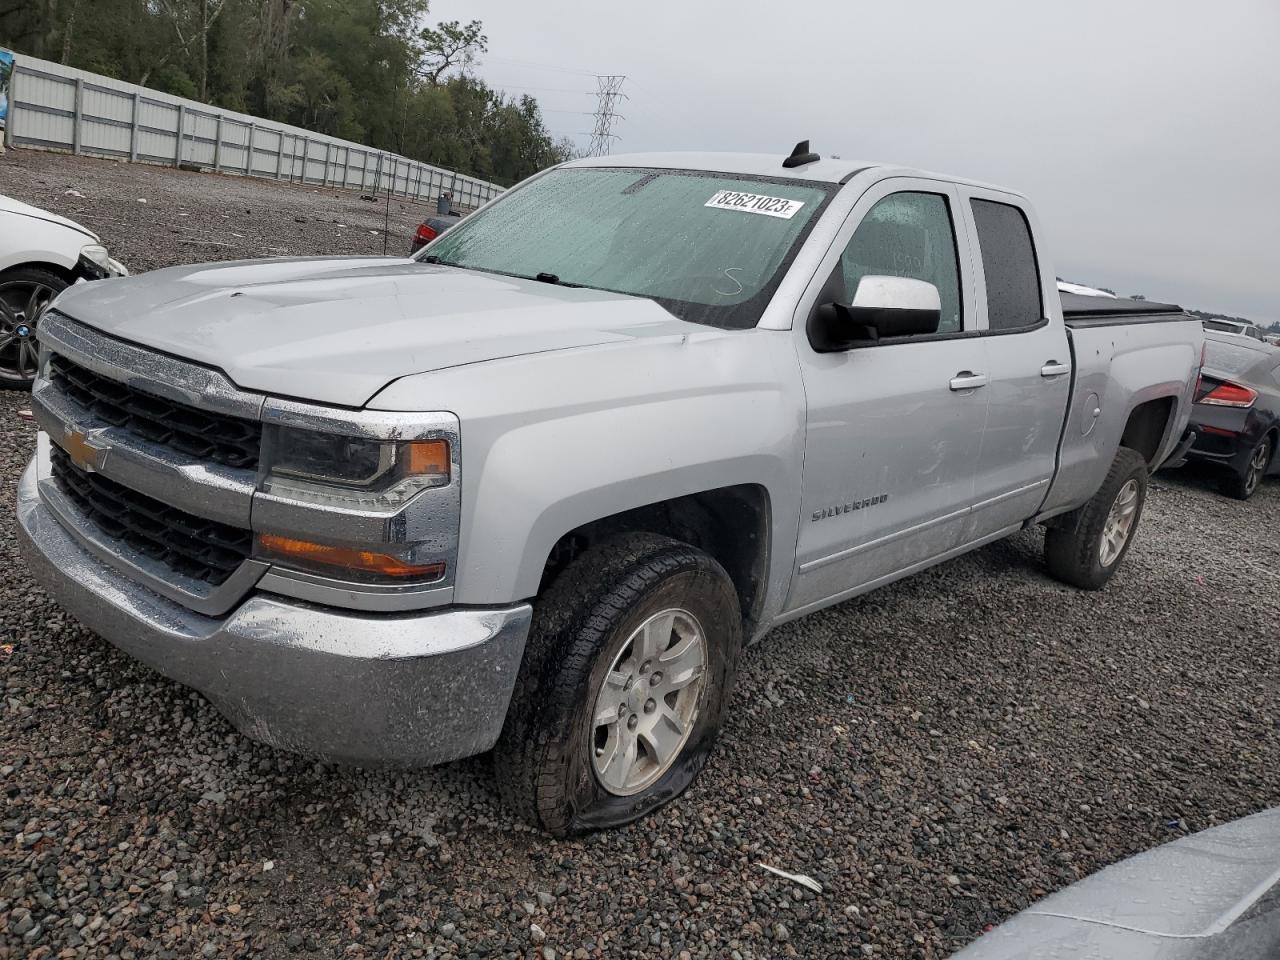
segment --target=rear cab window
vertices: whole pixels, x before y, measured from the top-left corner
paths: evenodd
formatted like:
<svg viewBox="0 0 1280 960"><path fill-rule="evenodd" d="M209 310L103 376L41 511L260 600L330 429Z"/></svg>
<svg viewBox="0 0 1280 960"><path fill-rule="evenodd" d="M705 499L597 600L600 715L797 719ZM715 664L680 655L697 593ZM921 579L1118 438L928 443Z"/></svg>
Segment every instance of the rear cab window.
<svg viewBox="0 0 1280 960"><path fill-rule="evenodd" d="M1044 318L1039 270L1029 224L1023 211L1015 205L977 198L970 201L976 228L985 278L989 328L993 333L1032 329L1040 325Z"/></svg>

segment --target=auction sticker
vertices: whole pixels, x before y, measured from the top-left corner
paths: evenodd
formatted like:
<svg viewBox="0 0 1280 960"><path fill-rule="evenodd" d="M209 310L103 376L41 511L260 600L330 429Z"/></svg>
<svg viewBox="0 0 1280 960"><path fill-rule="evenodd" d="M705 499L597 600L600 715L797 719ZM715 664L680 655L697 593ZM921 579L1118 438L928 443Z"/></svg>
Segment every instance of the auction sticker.
<svg viewBox="0 0 1280 960"><path fill-rule="evenodd" d="M726 190L721 190L705 203L705 207L755 213L783 219L790 219L804 206L804 202L785 198Z"/></svg>

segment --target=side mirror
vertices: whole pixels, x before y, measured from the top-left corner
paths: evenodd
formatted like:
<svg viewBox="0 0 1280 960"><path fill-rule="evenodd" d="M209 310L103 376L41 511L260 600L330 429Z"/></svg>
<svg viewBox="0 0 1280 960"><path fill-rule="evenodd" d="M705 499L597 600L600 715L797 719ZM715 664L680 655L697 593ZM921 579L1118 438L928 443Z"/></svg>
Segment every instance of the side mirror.
<svg viewBox="0 0 1280 960"><path fill-rule="evenodd" d="M885 338L936 333L940 324L941 314L940 294L934 284L910 278L876 275L868 275L861 278L851 304L828 303L819 307L815 315L816 329L811 329L811 341L819 352L830 352L849 349L861 343L873 343Z"/></svg>

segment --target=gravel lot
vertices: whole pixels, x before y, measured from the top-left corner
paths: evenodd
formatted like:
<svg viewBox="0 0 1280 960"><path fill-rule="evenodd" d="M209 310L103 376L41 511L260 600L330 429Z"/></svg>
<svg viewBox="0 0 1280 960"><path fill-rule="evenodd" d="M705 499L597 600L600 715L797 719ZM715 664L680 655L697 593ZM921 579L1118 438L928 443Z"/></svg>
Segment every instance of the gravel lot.
<svg viewBox="0 0 1280 960"><path fill-rule="evenodd" d="M514 822L498 803L484 757L412 774L343 769L276 752L239 737L204 700L133 662L60 612L26 576L7 520L0 546L7 575L0 596L3 745L0 749L0 957L157 957L941 957L1046 894L1135 851L1280 803L1280 536L1280 483L1273 482L1247 505L1221 498L1204 476L1170 472L1157 478L1136 545L1108 590L1087 595L1054 583L1041 570L1039 533L1030 532L776 631L746 656L721 747L701 780L676 805L624 831L555 843ZM347 194L20 151L0 159L0 191L82 220L135 270L191 260L282 253L381 252L382 209ZM0 512L12 517L14 483L34 444L34 427L16 417L24 396L0 393ZM421 210L394 206L392 251L402 250ZM757 861L819 878L821 896L758 869Z"/></svg>

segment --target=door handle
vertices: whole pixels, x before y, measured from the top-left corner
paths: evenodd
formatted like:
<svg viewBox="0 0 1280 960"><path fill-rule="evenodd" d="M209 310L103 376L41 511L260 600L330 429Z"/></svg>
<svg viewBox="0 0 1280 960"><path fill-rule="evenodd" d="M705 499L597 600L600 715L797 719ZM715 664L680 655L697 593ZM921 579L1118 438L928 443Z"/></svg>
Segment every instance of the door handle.
<svg viewBox="0 0 1280 960"><path fill-rule="evenodd" d="M1051 378L1064 375L1070 372L1071 368L1069 364L1061 363L1055 360L1050 360L1041 369L1040 373L1043 378Z"/></svg>
<svg viewBox="0 0 1280 960"><path fill-rule="evenodd" d="M970 371L962 371L949 381L949 388L953 391L962 391L976 389L986 385L989 379L983 374L976 374Z"/></svg>

